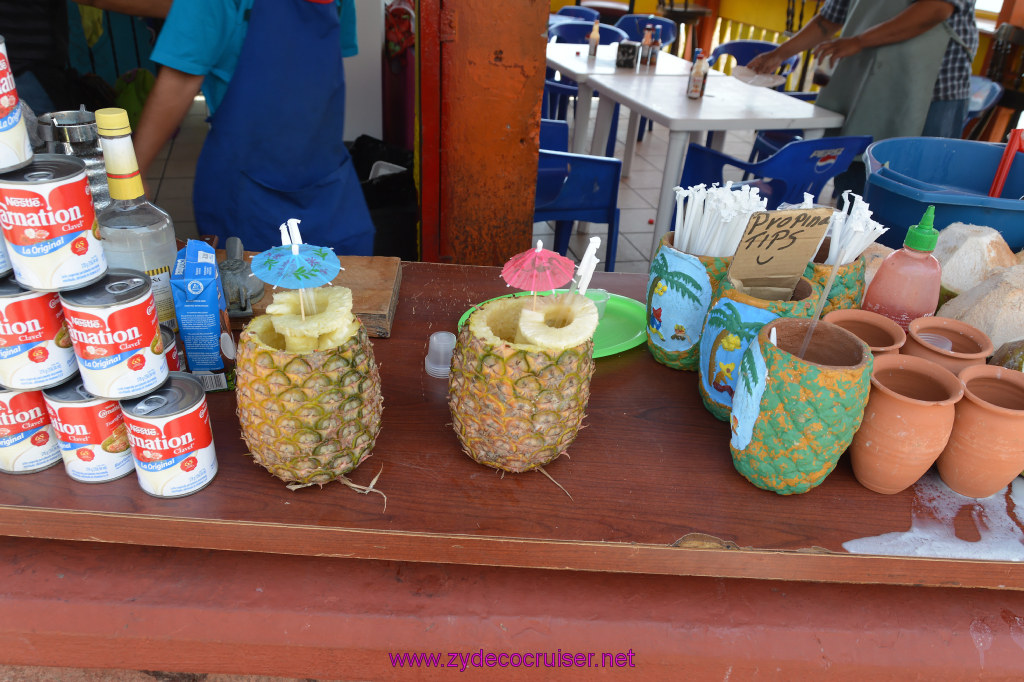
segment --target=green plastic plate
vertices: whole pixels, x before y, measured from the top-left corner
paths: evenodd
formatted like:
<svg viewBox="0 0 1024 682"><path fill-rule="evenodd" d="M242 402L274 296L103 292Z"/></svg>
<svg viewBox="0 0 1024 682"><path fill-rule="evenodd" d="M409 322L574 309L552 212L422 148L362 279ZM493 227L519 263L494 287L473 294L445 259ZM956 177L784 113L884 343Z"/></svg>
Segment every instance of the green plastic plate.
<svg viewBox="0 0 1024 682"><path fill-rule="evenodd" d="M610 292L604 315L600 321L594 335L594 358L600 358L622 352L638 346L646 341L646 307L639 301ZM467 310L458 321L459 330L472 313L480 306L492 299L534 295L530 292L516 292L485 301ZM550 293L566 293L565 289L536 295L550 295Z"/></svg>

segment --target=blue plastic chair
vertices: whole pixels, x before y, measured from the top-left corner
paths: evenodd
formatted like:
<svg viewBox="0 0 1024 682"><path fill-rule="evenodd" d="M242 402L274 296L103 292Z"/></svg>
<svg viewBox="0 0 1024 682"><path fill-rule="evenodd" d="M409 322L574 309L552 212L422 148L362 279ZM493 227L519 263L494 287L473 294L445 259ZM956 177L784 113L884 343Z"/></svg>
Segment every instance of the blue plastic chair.
<svg viewBox="0 0 1024 682"><path fill-rule="evenodd" d="M549 42L584 44L588 43L589 36L593 28L593 20L589 21L566 21L549 26L548 33ZM604 45L620 42L629 38L623 30L607 24L599 24L599 43Z"/></svg>
<svg viewBox="0 0 1024 682"><path fill-rule="evenodd" d="M542 118L541 122L539 140L539 148L552 151L568 151L569 133L568 123L563 120L555 120Z"/></svg>
<svg viewBox="0 0 1024 682"><path fill-rule="evenodd" d="M613 158L573 154L566 152L568 141L568 128L566 122L542 120L535 201L534 222L555 221L555 236L553 250L566 256L574 221L583 221L608 224L605 258L605 271L614 272L619 226L619 210L617 206L617 196L621 172L621 161ZM544 146L549 145L558 149L549 149Z"/></svg>
<svg viewBox="0 0 1024 682"><path fill-rule="evenodd" d="M744 67L750 63L753 58L779 46L767 40L730 40L715 48L708 59L708 66L715 67L720 57L731 57L736 60L735 66ZM791 57L784 60L776 73L787 78L793 73L800 61L800 54L795 54ZM776 147L776 151L788 142L798 138L795 130L787 140ZM780 92L785 92L785 82L775 88ZM717 71L724 71L725 64L724 60ZM707 145L711 145L711 133L708 133ZM752 151L751 161L755 161ZM761 155L762 159L768 155Z"/></svg>
<svg viewBox="0 0 1024 682"><path fill-rule="evenodd" d="M641 42L643 38L645 27L649 24L655 27L662 26L662 46L666 47L674 42L678 30L675 22L660 16L649 14L629 14L622 17L613 25L625 32L630 40Z"/></svg>
<svg viewBox="0 0 1024 682"><path fill-rule="evenodd" d="M802 129L779 129L777 130L763 130L756 133L748 162L752 163L772 156L789 143L798 140L802 140L804 132ZM818 92L788 92L785 94L805 101L812 102L816 100Z"/></svg>
<svg viewBox="0 0 1024 682"><path fill-rule="evenodd" d="M578 95L578 87L574 84L563 81L545 80L543 93L541 115L542 119L549 119L563 121L567 121L567 116L569 101Z"/></svg>
<svg viewBox="0 0 1024 682"><path fill-rule="evenodd" d="M575 17L587 21L592 22L600 19L600 13L594 9L580 6L568 5L560 8L555 14Z"/></svg>
<svg viewBox="0 0 1024 682"><path fill-rule="evenodd" d="M725 166L733 166L751 174L759 179L737 184L750 184L758 187L761 196L768 199L767 209L773 210L783 203L802 203L804 192L818 197L828 180L846 170L855 159L863 153L872 140L872 136L845 136L795 141L787 145L772 157L756 163L749 163L695 143L689 145L684 165L680 186L689 187L700 184L723 183L723 170Z"/></svg>
<svg viewBox="0 0 1024 682"><path fill-rule="evenodd" d="M720 57L732 57L737 65L746 66L754 57L778 47L778 45L769 41L753 40L734 40L723 43L713 50L709 59L709 65L714 67ZM780 75L788 77L796 67L799 61L799 54L783 61L777 73ZM784 91L785 83L775 88L780 91ZM725 69L721 68L717 69L721 71Z"/></svg>
<svg viewBox="0 0 1024 682"><path fill-rule="evenodd" d="M964 132L967 132L968 124L973 120L980 117L993 107L1000 99L1004 89L1001 84L983 76L971 75L970 80L970 95L967 115L964 125Z"/></svg>

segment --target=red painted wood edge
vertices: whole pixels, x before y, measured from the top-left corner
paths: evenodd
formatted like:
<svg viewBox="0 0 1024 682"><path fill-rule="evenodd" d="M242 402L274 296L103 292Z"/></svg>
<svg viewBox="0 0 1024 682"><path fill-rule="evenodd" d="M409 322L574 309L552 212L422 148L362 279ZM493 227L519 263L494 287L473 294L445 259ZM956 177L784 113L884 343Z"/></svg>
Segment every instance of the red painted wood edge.
<svg viewBox="0 0 1024 682"><path fill-rule="evenodd" d="M447 652L633 652L634 668L606 669L466 668L472 679L600 679L617 674L643 680L768 679L891 680L1022 679L1024 656L1019 636L1024 618L1024 593L1000 592L538 571L119 546L0 538L0 663L270 675L324 679L432 679L460 674L459 669L394 669L387 653L412 652Z"/></svg>

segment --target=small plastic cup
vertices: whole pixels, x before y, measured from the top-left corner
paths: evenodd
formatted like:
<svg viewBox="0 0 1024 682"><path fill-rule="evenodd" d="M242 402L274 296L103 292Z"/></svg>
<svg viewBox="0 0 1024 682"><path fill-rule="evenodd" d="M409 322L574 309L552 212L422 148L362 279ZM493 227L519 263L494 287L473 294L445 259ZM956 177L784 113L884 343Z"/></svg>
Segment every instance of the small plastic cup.
<svg viewBox="0 0 1024 682"><path fill-rule="evenodd" d="M430 376L438 378L447 378L449 375L453 351L457 337L453 333L445 331L432 333L429 339L428 351L424 362L426 371Z"/></svg>
<svg viewBox="0 0 1024 682"><path fill-rule="evenodd" d="M587 289L585 296L593 301L598 311L599 319L603 318L606 309L607 303L610 297L608 291L601 289Z"/></svg>

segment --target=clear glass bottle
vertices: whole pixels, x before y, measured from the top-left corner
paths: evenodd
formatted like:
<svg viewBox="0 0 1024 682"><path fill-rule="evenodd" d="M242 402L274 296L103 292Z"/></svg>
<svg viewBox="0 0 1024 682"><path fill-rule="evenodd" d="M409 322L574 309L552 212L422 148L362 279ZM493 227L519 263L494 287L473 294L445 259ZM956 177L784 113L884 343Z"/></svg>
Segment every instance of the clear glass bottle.
<svg viewBox="0 0 1024 682"><path fill-rule="evenodd" d="M131 130L126 111L118 108L108 108L95 111L97 129L102 147L111 200L110 204L96 214L100 234L108 265L112 269L123 268L142 271L151 277L157 306L159 321L177 329L170 283L170 274L176 260L177 250L173 224L169 215L146 199L131 137Z"/></svg>
<svg viewBox="0 0 1024 682"><path fill-rule="evenodd" d="M861 308L886 316L906 330L914 319L934 314L939 300L941 284L941 266L932 254L938 240L938 231L933 228L934 206L929 206L918 225L910 226L903 247L888 255L883 261L865 292Z"/></svg>
<svg viewBox="0 0 1024 682"><path fill-rule="evenodd" d="M600 42L600 30L599 32L600 20L594 19L592 30L588 37L589 48L588 57L596 57L598 50L598 46Z"/></svg>

